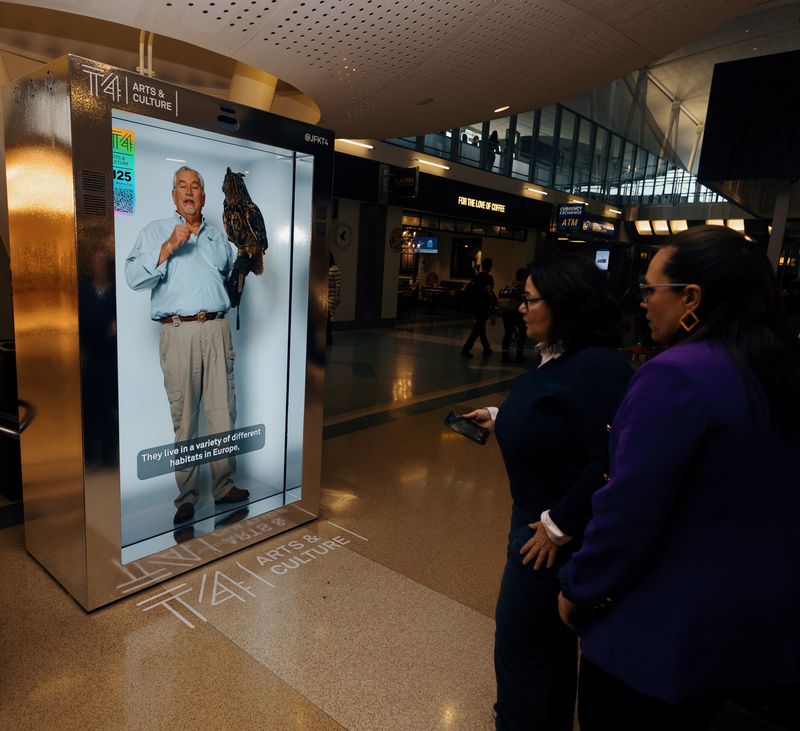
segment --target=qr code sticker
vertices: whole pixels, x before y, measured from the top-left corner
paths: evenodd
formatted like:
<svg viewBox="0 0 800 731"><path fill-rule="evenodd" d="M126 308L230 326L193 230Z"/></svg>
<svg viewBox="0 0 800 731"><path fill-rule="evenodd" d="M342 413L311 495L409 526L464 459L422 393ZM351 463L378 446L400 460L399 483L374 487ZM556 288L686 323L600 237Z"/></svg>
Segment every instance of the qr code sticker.
<svg viewBox="0 0 800 731"><path fill-rule="evenodd" d="M114 209L115 213L125 215L133 215L135 211L135 189L131 188L114 186Z"/></svg>

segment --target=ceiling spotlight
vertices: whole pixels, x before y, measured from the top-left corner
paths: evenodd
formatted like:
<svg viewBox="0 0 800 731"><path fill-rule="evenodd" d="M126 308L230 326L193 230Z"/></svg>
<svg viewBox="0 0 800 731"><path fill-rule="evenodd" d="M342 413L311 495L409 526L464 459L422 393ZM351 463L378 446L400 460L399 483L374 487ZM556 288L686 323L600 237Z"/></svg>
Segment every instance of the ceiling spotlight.
<svg viewBox="0 0 800 731"><path fill-rule="evenodd" d="M499 107L494 110L494 113L498 113L503 112L509 109L511 105L506 105Z"/></svg>
<svg viewBox="0 0 800 731"><path fill-rule="evenodd" d="M623 211L619 210L612 208L609 207L607 210L612 213L622 215Z"/></svg>
<svg viewBox="0 0 800 731"><path fill-rule="evenodd" d="M413 160L422 164L446 170L450 169L448 166L433 162L418 158L414 158Z"/></svg>
<svg viewBox="0 0 800 731"><path fill-rule="evenodd" d="M374 149L374 146L364 143L344 138L337 138L337 141L340 142L349 144L367 149Z"/></svg>
<svg viewBox="0 0 800 731"><path fill-rule="evenodd" d="M548 192L543 190L538 189L531 187L527 187L526 190L535 193L542 195L548 195Z"/></svg>

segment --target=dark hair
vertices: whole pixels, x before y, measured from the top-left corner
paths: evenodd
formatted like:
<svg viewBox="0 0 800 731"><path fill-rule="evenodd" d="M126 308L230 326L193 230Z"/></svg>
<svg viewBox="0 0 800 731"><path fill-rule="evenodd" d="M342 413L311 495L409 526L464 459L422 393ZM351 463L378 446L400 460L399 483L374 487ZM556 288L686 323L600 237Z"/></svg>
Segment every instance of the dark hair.
<svg viewBox="0 0 800 731"><path fill-rule="evenodd" d="M524 283L526 279L530 276L530 272L528 268L521 267L516 270L515 275L515 279L516 281Z"/></svg>
<svg viewBox="0 0 800 731"><path fill-rule="evenodd" d="M700 286L702 294L700 304L695 312L701 321L692 332L679 338L682 342L711 339L721 342L748 379L754 374L765 391L774 419L788 432L799 430L798 417L800 410L800 343L792 332L782 308L779 289L770 263L762 249L731 229L717 226L696 226L676 235L666 245L669 255L663 266L664 275L673 282L686 282Z"/></svg>
<svg viewBox="0 0 800 731"><path fill-rule="evenodd" d="M483 258L481 265L482 270L487 272L490 271L493 265L493 261L492 258Z"/></svg>
<svg viewBox="0 0 800 731"><path fill-rule="evenodd" d="M619 346L621 339L621 308L611 293L603 273L587 258L575 253L559 253L533 265L530 275L534 285L550 308L551 320L549 339L550 343L561 342L567 352L591 346Z"/></svg>

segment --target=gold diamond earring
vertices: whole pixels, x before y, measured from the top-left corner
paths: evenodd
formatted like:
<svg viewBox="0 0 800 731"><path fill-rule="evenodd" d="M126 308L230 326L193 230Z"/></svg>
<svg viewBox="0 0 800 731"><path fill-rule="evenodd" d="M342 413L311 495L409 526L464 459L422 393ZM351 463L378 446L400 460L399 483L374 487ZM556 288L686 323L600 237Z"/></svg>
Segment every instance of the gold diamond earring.
<svg viewBox="0 0 800 731"><path fill-rule="evenodd" d="M683 329L688 333L690 332L699 324L700 320L698 316L691 310L686 312L679 318L679 322Z"/></svg>

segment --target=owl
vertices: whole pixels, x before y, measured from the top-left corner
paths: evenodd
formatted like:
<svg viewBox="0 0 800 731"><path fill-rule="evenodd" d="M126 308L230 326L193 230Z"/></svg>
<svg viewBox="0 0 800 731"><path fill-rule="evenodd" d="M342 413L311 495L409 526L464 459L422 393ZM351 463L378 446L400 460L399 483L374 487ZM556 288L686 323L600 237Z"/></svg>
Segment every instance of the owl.
<svg viewBox="0 0 800 731"><path fill-rule="evenodd" d="M225 195L223 207L223 224L228 239L237 247L239 256L246 254L249 260L249 271L260 276L263 272L263 256L268 247L268 240L263 217L259 209L252 200L244 183L244 174L227 169L221 189Z"/></svg>

